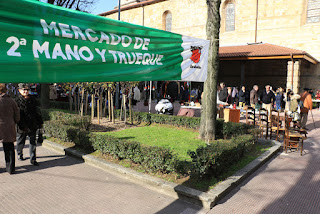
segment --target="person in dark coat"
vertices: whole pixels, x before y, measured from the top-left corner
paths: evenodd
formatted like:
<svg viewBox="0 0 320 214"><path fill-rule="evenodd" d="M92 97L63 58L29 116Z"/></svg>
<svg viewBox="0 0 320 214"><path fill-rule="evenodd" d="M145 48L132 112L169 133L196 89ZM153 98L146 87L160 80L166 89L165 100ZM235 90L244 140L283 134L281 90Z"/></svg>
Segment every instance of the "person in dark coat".
<svg viewBox="0 0 320 214"><path fill-rule="evenodd" d="M250 92L250 103L251 107L256 108L257 105L259 100L258 97L258 92L259 88L258 85L254 85L252 90Z"/></svg>
<svg viewBox="0 0 320 214"><path fill-rule="evenodd" d="M273 104L275 101L275 96L271 89L271 86L270 85L266 85L265 88L265 90L261 93L260 98L262 102L262 108L264 108L268 110L269 115L270 115L273 105Z"/></svg>
<svg viewBox="0 0 320 214"><path fill-rule="evenodd" d="M223 102L227 102L228 94L227 88L225 87L225 83L223 82L220 83L220 88L221 88L218 94L219 98L219 100Z"/></svg>
<svg viewBox="0 0 320 214"><path fill-rule="evenodd" d="M238 94L239 98L239 107L242 108L245 106L246 102L246 93L245 86L242 86L242 87Z"/></svg>
<svg viewBox="0 0 320 214"><path fill-rule="evenodd" d="M33 97L29 96L29 90L30 88L28 84L19 83L19 95L16 100L17 104L20 109L20 121L18 122L17 147L18 160L25 160L23 156L23 148L25 144L26 137L29 136L30 145L29 146L30 160L31 164L37 166L39 165L36 159L36 133L37 129L41 128L43 123L42 117L39 109L37 105L36 101Z"/></svg>
<svg viewBox="0 0 320 214"><path fill-rule="evenodd" d="M8 173L12 174L15 170L15 158L14 143L12 143L16 141L16 124L20 119L20 114L19 109L15 101L9 97L10 96L6 94L7 89L5 84L1 83L0 86L0 140L3 144L3 147L5 155L6 169Z"/></svg>

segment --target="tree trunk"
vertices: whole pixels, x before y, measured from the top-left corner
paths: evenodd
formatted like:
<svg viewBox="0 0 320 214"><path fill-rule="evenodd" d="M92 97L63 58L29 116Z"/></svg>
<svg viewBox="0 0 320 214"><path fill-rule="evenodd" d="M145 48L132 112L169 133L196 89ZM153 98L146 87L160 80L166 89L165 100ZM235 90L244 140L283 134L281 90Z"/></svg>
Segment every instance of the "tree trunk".
<svg viewBox="0 0 320 214"><path fill-rule="evenodd" d="M216 114L217 110L216 108L217 84L217 80L219 68L219 40L220 18L220 8L221 0L207 0L208 13L206 30L207 32L207 38L210 42L208 61L208 73L206 82L204 84L204 92L203 97L200 128L199 134L201 139L205 140L208 143L215 139L215 134Z"/></svg>
<svg viewBox="0 0 320 214"><path fill-rule="evenodd" d="M112 108L111 103L111 92L109 88L108 91L108 107L109 121L111 121L111 106Z"/></svg>
<svg viewBox="0 0 320 214"><path fill-rule="evenodd" d="M98 124L100 124L100 95L97 100L97 114Z"/></svg>
<svg viewBox="0 0 320 214"><path fill-rule="evenodd" d="M103 99L102 94L100 91L99 100L99 106L100 112L99 110L100 120L102 118L103 112Z"/></svg>
<svg viewBox="0 0 320 214"><path fill-rule="evenodd" d="M77 97L77 113L81 112L80 111L80 90L78 90Z"/></svg>
<svg viewBox="0 0 320 214"><path fill-rule="evenodd" d="M85 97L85 115L87 115L88 111L87 113L88 107L88 97L89 93L87 90L85 93L84 99Z"/></svg>
<svg viewBox="0 0 320 214"><path fill-rule="evenodd" d="M82 92L81 103L81 107L80 112L81 118L83 116L84 112L84 99L85 95L84 97L85 93L84 88L82 88Z"/></svg>
<svg viewBox="0 0 320 214"><path fill-rule="evenodd" d="M95 96L96 95L92 94L91 105L91 119L93 120L94 119L95 105Z"/></svg>
<svg viewBox="0 0 320 214"><path fill-rule="evenodd" d="M50 85L48 84L41 84L41 107L45 109L51 108L50 107L50 101L49 97Z"/></svg>
<svg viewBox="0 0 320 214"><path fill-rule="evenodd" d="M132 107L132 98L130 95L129 102L129 108L130 118L131 124L133 124L133 120Z"/></svg>
<svg viewBox="0 0 320 214"><path fill-rule="evenodd" d="M69 94L68 98L69 96L69 110L72 111L73 102L72 93L70 90Z"/></svg>
<svg viewBox="0 0 320 214"><path fill-rule="evenodd" d="M112 93L111 95L111 110L112 120L113 124L115 124L114 111L113 98Z"/></svg>
<svg viewBox="0 0 320 214"><path fill-rule="evenodd" d="M106 117L107 115L107 104L106 106L107 102L107 93L105 93L105 97L103 99L103 115L101 116Z"/></svg>
<svg viewBox="0 0 320 214"><path fill-rule="evenodd" d="M122 121L122 117L123 107L123 96L122 94L121 102L120 115L120 121Z"/></svg>
<svg viewBox="0 0 320 214"><path fill-rule="evenodd" d="M124 117L124 121L126 124L126 95L123 95L123 105Z"/></svg>
<svg viewBox="0 0 320 214"><path fill-rule="evenodd" d="M76 91L73 96L74 98L74 110L76 114L77 112L77 98Z"/></svg>

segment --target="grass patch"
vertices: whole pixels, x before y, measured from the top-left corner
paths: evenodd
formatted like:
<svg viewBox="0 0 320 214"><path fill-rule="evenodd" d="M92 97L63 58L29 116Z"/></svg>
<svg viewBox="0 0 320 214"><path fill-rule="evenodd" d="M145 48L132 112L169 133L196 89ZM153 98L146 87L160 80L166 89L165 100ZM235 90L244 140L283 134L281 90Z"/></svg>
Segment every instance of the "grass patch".
<svg viewBox="0 0 320 214"><path fill-rule="evenodd" d="M189 151L194 151L200 146L206 145L206 143L198 138L198 132L193 131L185 129L178 129L175 127L164 126L155 124L149 126L133 128L118 131L114 132L102 133L98 132L97 134L107 134L120 139L125 140L135 141L145 145L152 146L156 146L168 148L172 149L178 156L182 160L191 160L190 156L186 153Z"/></svg>

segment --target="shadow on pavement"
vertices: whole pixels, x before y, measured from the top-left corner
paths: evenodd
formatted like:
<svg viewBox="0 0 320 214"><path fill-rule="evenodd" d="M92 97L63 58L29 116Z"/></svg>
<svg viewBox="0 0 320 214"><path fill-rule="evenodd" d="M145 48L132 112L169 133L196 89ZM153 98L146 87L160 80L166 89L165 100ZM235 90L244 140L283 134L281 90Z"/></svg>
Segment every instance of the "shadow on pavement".
<svg viewBox="0 0 320 214"><path fill-rule="evenodd" d="M52 159L44 161L37 161L39 162L39 166L37 166L31 165L29 161L27 160L23 161L23 166L16 166L16 170L15 174L25 173L30 172L42 170L48 168L58 167L65 166L69 166L83 163L83 161L77 159L71 158L68 157L63 155L58 156L56 155L52 155L54 156L50 156L40 157L42 156L36 157L40 159L43 158L55 158L53 159Z"/></svg>

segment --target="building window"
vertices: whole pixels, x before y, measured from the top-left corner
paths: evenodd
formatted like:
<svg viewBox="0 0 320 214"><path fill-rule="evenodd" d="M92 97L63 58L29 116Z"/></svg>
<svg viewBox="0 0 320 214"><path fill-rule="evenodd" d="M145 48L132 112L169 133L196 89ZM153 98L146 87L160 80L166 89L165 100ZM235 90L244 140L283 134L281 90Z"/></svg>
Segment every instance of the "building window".
<svg viewBox="0 0 320 214"><path fill-rule="evenodd" d="M315 23L320 22L320 1L318 0L310 0L308 1L307 16L307 23Z"/></svg>
<svg viewBox="0 0 320 214"><path fill-rule="evenodd" d="M171 32L172 28L172 13L170 11L166 11L163 15L164 29L165 30Z"/></svg>
<svg viewBox="0 0 320 214"><path fill-rule="evenodd" d="M233 3L229 3L228 5L227 3L226 10L226 16L225 27L225 31L234 31L235 29L235 5Z"/></svg>

